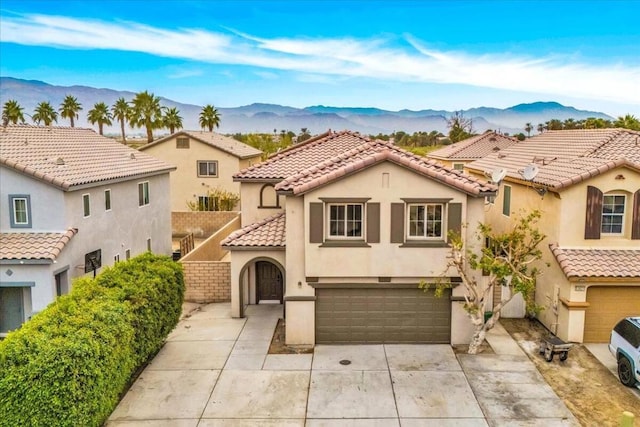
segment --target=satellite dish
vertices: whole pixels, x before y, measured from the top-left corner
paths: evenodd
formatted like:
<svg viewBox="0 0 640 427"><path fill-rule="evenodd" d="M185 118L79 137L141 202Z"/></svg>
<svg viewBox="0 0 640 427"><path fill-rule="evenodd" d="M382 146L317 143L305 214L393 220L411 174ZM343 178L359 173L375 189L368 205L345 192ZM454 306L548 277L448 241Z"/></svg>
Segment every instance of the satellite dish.
<svg viewBox="0 0 640 427"><path fill-rule="evenodd" d="M503 168L496 168L492 171L491 175L491 179L495 184L499 184L505 177L507 173L507 170Z"/></svg>
<svg viewBox="0 0 640 427"><path fill-rule="evenodd" d="M531 181L536 177L539 172L539 167L534 164L530 164L525 167L523 172L522 173L523 176L525 180Z"/></svg>

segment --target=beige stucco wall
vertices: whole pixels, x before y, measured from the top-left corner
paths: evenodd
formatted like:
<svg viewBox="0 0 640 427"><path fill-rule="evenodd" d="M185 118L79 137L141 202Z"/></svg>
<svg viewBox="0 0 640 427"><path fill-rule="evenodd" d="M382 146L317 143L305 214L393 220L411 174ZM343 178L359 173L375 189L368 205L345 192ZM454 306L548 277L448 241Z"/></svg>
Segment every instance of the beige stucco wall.
<svg viewBox="0 0 640 427"><path fill-rule="evenodd" d="M266 185L271 186L276 184L243 182L240 186L240 191L243 209L242 210L242 225L243 227L260 221L271 216L284 211L286 203L286 197L282 196L277 197L280 208L268 207L261 207L260 200L261 191L265 199L262 204L270 205L275 204L275 191L273 188L263 189Z"/></svg>
<svg viewBox="0 0 640 427"><path fill-rule="evenodd" d="M174 165L178 168L171 173L171 211L190 211L186 202L197 201L197 196L205 196L208 190L219 188L237 194L241 193L239 183L233 181L233 175L242 169L260 161L260 155L254 158L242 160L233 155L190 137L190 149L177 149L175 137L154 145L150 146L143 151L148 154L165 161L170 164ZM198 177L197 161L218 161L218 177Z"/></svg>

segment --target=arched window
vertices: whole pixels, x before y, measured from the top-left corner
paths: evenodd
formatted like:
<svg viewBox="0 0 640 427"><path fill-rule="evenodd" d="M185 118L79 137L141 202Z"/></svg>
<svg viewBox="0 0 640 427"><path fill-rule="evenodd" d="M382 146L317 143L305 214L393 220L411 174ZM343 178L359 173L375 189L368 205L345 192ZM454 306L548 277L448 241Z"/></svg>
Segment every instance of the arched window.
<svg viewBox="0 0 640 427"><path fill-rule="evenodd" d="M260 208L280 208L279 200L279 196L276 192L273 184L265 184L260 191Z"/></svg>

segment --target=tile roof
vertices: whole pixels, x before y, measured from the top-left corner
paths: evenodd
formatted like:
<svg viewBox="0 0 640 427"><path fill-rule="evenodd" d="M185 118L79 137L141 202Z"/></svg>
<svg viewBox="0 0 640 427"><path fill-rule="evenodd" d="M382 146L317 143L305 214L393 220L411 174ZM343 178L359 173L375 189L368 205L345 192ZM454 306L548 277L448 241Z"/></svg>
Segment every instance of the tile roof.
<svg viewBox="0 0 640 427"><path fill-rule="evenodd" d="M480 135L477 135L428 153L427 157L439 159L445 159L452 160L456 159L463 160L472 160L479 159L493 153L509 147L519 142L517 139L491 131L488 131Z"/></svg>
<svg viewBox="0 0 640 427"><path fill-rule="evenodd" d="M567 278L640 278L640 250L624 249L572 249L560 248L556 243L549 246L556 260L562 269Z"/></svg>
<svg viewBox="0 0 640 427"><path fill-rule="evenodd" d="M323 134L290 147L272 156L264 162L245 169L234 175L234 181L245 181L278 182L286 178L297 174L341 153L353 149L372 140L351 131L329 132Z"/></svg>
<svg viewBox="0 0 640 427"><path fill-rule="evenodd" d="M474 196L482 196L495 193L497 187L493 185L442 165L434 160L424 158L401 149L388 142L382 141L369 141L350 150L345 150L337 156L327 159L283 180L275 186L276 190L296 195L304 193L353 173L384 161L388 161L412 170L417 173Z"/></svg>
<svg viewBox="0 0 640 427"><path fill-rule="evenodd" d="M624 166L640 171L640 132L623 129L590 129L588 130L569 130L545 132L466 165L468 169L483 172L489 172L499 167L507 170L507 177L523 181L521 173L528 164L535 164L540 170L532 182L558 190L585 180L617 167Z"/></svg>
<svg viewBox="0 0 640 427"><path fill-rule="evenodd" d="M242 159L260 156L262 151L229 137L213 132L182 130L181 131L157 140L140 148L141 151L182 135L188 136L201 142L216 148Z"/></svg>
<svg viewBox="0 0 640 427"><path fill-rule="evenodd" d="M75 186L96 184L108 181L122 179L132 179L139 176L146 176L169 172L175 168L165 162L126 146L112 139L101 136L91 129L64 127L51 127L24 125L11 125L0 128L0 164L58 187L64 190L68 190Z"/></svg>
<svg viewBox="0 0 640 427"><path fill-rule="evenodd" d="M63 233L35 233L27 232L5 233L0 233L0 260L55 260L69 242L78 231L72 228Z"/></svg>
<svg viewBox="0 0 640 427"><path fill-rule="evenodd" d="M284 249L286 245L286 227L285 212L267 218L261 221L247 226L234 232L221 242L221 246L231 249L241 247L254 247L264 249Z"/></svg>

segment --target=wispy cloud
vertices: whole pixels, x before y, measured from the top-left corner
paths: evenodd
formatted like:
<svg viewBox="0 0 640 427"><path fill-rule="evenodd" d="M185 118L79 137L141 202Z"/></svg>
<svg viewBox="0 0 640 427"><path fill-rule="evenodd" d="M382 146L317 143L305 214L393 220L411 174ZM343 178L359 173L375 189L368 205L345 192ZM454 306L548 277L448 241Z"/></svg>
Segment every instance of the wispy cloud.
<svg viewBox="0 0 640 427"><path fill-rule="evenodd" d="M322 80L321 76L346 78L351 77L363 77L389 81L463 84L481 87L614 101L635 104L640 98L640 68L634 65L618 64L598 65L576 62L574 58L551 56L536 58L520 55L499 53L493 54L435 50L419 40L406 35L405 46L400 46L388 39L376 38L362 40L350 38L263 38L239 32L220 33L193 29L168 30L129 22L111 22L82 20L56 16L27 15L18 17L1 17L2 41L29 45L84 49L107 49L142 52L165 57L179 58L211 63L255 66L267 73L269 69L293 71Z"/></svg>

